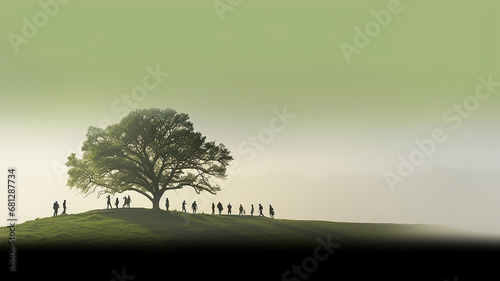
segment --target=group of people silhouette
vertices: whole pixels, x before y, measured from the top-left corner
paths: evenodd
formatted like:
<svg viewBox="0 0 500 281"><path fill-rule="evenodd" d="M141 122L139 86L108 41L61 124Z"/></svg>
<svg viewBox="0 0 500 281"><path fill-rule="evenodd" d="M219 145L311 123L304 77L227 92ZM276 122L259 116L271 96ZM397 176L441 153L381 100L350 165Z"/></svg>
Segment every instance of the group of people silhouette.
<svg viewBox="0 0 500 281"><path fill-rule="evenodd" d="M60 207L57 201L55 201L53 205L53 207L54 211L53 216L57 216L58 215L58 211ZM63 213L62 211L61 216L62 214L66 214L66 208L67 210L66 204L66 200L64 200L62 206L63 204Z"/></svg>
<svg viewBox="0 0 500 281"><path fill-rule="evenodd" d="M131 199L129 194L128 198L127 196L123 197L123 203L122 208L130 208ZM111 199L110 195L107 195L107 205L106 209L112 209ZM119 208L119 198L117 197L115 201L115 207L118 208Z"/></svg>
<svg viewBox="0 0 500 281"><path fill-rule="evenodd" d="M195 200L191 205L192 212L195 213L197 212L198 206ZM182 203L182 212L187 212L186 209L186 203L185 199ZM166 199L166 209L168 212L169 208L169 201L167 197Z"/></svg>
<svg viewBox="0 0 500 281"><path fill-rule="evenodd" d="M130 208L131 199L129 194L128 198L126 195L123 199L123 203L122 208ZM58 211L60 207L60 206L57 200L53 204L53 209L54 211L53 216L57 216L58 215ZM106 209L112 209L111 199L110 195L107 195L107 205ZM62 204L63 212L60 214L66 214L66 208L67 210L66 204L66 200L64 200ZM116 198L115 203L115 207L118 208L119 208L119 198Z"/></svg>
<svg viewBox="0 0 500 281"><path fill-rule="evenodd" d="M122 208L130 208L131 199L129 194L128 198L126 195L123 199L123 203ZM53 205L54 212L53 216L57 216L60 206L56 200ZM197 213L198 206L195 200L191 205L192 212L193 214ZM107 195L107 205L106 209L112 209L111 199L110 195ZM274 219L274 208L269 204L269 216ZM221 202L218 202L217 207L220 216L224 208ZM259 216L265 217L263 213L263 207L260 203L258 208L259 212ZM246 213L241 203L239 209L239 215L245 215ZM229 203L227 206L227 214L230 215L232 214L232 205ZM167 211L169 211L170 205L169 199L166 198L165 206ZM186 212L186 202L185 199L182 203L182 212ZM66 214L66 199L63 202L63 212L60 214ZM119 198L117 197L115 201L115 208L119 208ZM251 207L250 215L253 216L255 211L253 203ZM215 209L216 205L212 202L212 215L215 214Z"/></svg>
<svg viewBox="0 0 500 281"><path fill-rule="evenodd" d="M218 204L212 203L212 215L215 214L215 211L216 205L220 216L221 215L224 208L221 202L218 202ZM197 213L198 206L195 200L191 205L192 212L193 214ZM273 206L272 205L269 205L269 216L273 219L275 214ZM259 216L265 217L263 213L264 208L260 203L258 208L259 212ZM241 203L239 206L239 215L245 215L246 213ZM227 206L227 213L228 215L232 215L232 205L229 203ZM186 207L186 201L185 199L182 203L182 207L181 211L183 212L187 212ZM165 206L167 211L169 211L170 203L168 198L166 198ZM255 211L254 205L252 204L251 203L251 208L250 215L253 216Z"/></svg>

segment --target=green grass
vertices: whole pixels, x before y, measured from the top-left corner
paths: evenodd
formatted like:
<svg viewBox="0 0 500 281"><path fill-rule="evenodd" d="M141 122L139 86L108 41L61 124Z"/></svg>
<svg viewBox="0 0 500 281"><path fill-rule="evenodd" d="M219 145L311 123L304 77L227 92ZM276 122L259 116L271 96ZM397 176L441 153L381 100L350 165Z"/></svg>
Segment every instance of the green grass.
<svg viewBox="0 0 500 281"><path fill-rule="evenodd" d="M318 237L326 238L330 234L332 239L346 245L355 245L359 247L371 247L384 242L408 241L415 238L420 241L432 237L457 237L461 234L444 227L427 225L355 223L275 219L247 216L236 216L180 213L138 208L129 209L95 210L82 213L43 218L25 222L16 226L16 244L19 249L27 249L39 247L70 247L91 248L140 246L141 247L174 247L188 244L192 246L205 246L236 243L249 246L265 246L314 245ZM3 226L0 230L0 238L5 242L11 230ZM2 242L0 247L8 247L7 243Z"/></svg>

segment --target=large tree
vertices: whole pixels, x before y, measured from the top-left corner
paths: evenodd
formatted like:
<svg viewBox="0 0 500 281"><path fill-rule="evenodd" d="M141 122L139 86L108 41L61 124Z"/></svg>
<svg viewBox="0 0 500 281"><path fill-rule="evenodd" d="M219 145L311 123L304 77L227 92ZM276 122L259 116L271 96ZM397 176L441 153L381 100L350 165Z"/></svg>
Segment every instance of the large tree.
<svg viewBox="0 0 500 281"><path fill-rule="evenodd" d="M84 193L89 193L98 190L98 196L105 193L113 194L131 190L140 193L152 201L154 209L158 209L160 200L165 191L180 189L186 187L192 187L197 194L204 191L214 194L220 190L219 186L210 182L211 178L226 178L226 168L232 159L230 152L224 145L209 141L200 132L195 132L187 114L179 113L171 109L154 109L137 110L130 113L117 124L110 125L104 129L90 126L87 133L87 138L82 147L83 156L80 160L74 152L69 156L66 164L69 168L68 173L68 187L80 189Z"/></svg>

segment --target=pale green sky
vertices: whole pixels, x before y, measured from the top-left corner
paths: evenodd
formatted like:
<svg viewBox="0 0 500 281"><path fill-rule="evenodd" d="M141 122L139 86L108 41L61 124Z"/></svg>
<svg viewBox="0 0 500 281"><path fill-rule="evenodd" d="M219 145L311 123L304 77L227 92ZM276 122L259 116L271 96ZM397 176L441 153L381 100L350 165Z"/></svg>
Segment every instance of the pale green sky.
<svg viewBox="0 0 500 281"><path fill-rule="evenodd" d="M456 131L442 116L445 112L475 92L479 75L500 82L500 19L500 4L493 1L399 1L400 13L391 15L391 19L349 63L339 47L342 42L356 46L356 27L363 29L374 20L371 10L378 13L396 1L265 1L261 0L243 1L220 19L211 1L171 1L147 0L140 3L119 1L73 1L63 4L47 8L52 13L47 22L33 31L25 23L43 20L45 10L35 2L8 2L0 12L0 96L0 118L2 167L18 166L22 180L20 212L25 219L50 215L52 201L71 198L76 212L101 207L102 200L76 195L65 186L64 171L57 170L70 152L77 150L89 125L118 121L128 109L151 107L170 107L189 114L197 130L229 147L243 171L229 182L231 192L222 192L216 200L246 201L250 196L241 181L241 177L251 177L247 182L254 182L260 174L289 173L315 180L335 175L371 175L385 183L384 171L397 171L399 155L408 156L415 148L414 140L428 138L435 128L443 128L448 138L415 172L424 174L437 166L447 168L462 168L469 171L500 171L500 156L497 152L500 90L483 100ZM276 191L269 194L282 217L336 220L417 222L441 223L500 232L500 228L489 229L500 210L479 198L469 206L487 206L462 221L451 215L440 217L436 222L431 214L416 211L412 217L364 210L355 200L365 197L362 192L348 199L350 208L298 212L295 199ZM249 146L249 138L258 137L276 115L272 109L284 109L296 116L260 150ZM149 73L147 67L170 73L140 100L124 101ZM427 189L417 196L393 201L398 211L410 213L408 205L418 206L434 194ZM398 195L385 188L371 195L383 202ZM12 44L12 34L23 37L26 43ZM301 186L290 186L291 192L302 193ZM407 190L412 183L405 182L397 191ZM483 217L484 225L476 226L477 217ZM196 197L186 190L185 200ZM341 193L330 191L337 200ZM259 189L273 190L274 186L266 186ZM252 148L256 156L249 160ZM441 180L434 182L439 188Z"/></svg>

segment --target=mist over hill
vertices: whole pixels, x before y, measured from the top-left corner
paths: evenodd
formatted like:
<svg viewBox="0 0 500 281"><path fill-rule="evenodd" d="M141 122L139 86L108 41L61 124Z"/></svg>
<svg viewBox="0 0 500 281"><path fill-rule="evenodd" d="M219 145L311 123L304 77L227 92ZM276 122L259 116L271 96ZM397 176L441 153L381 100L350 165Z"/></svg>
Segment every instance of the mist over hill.
<svg viewBox="0 0 500 281"><path fill-rule="evenodd" d="M245 197L240 199L241 203L264 202L273 203L273 198L280 198L280 205L273 205L279 217L303 219L317 219L333 221L359 222L418 223L445 225L466 230L496 234L500 234L500 205L496 203L500 197L500 191L497 187L500 182L500 172L496 171L481 172L465 169L436 167L432 169L414 174L392 192L382 176L354 174L346 175L332 174L316 179L308 176L287 172L272 172L256 175L244 175L233 178L226 190L222 190L216 198L221 201L230 200L243 193Z"/></svg>

